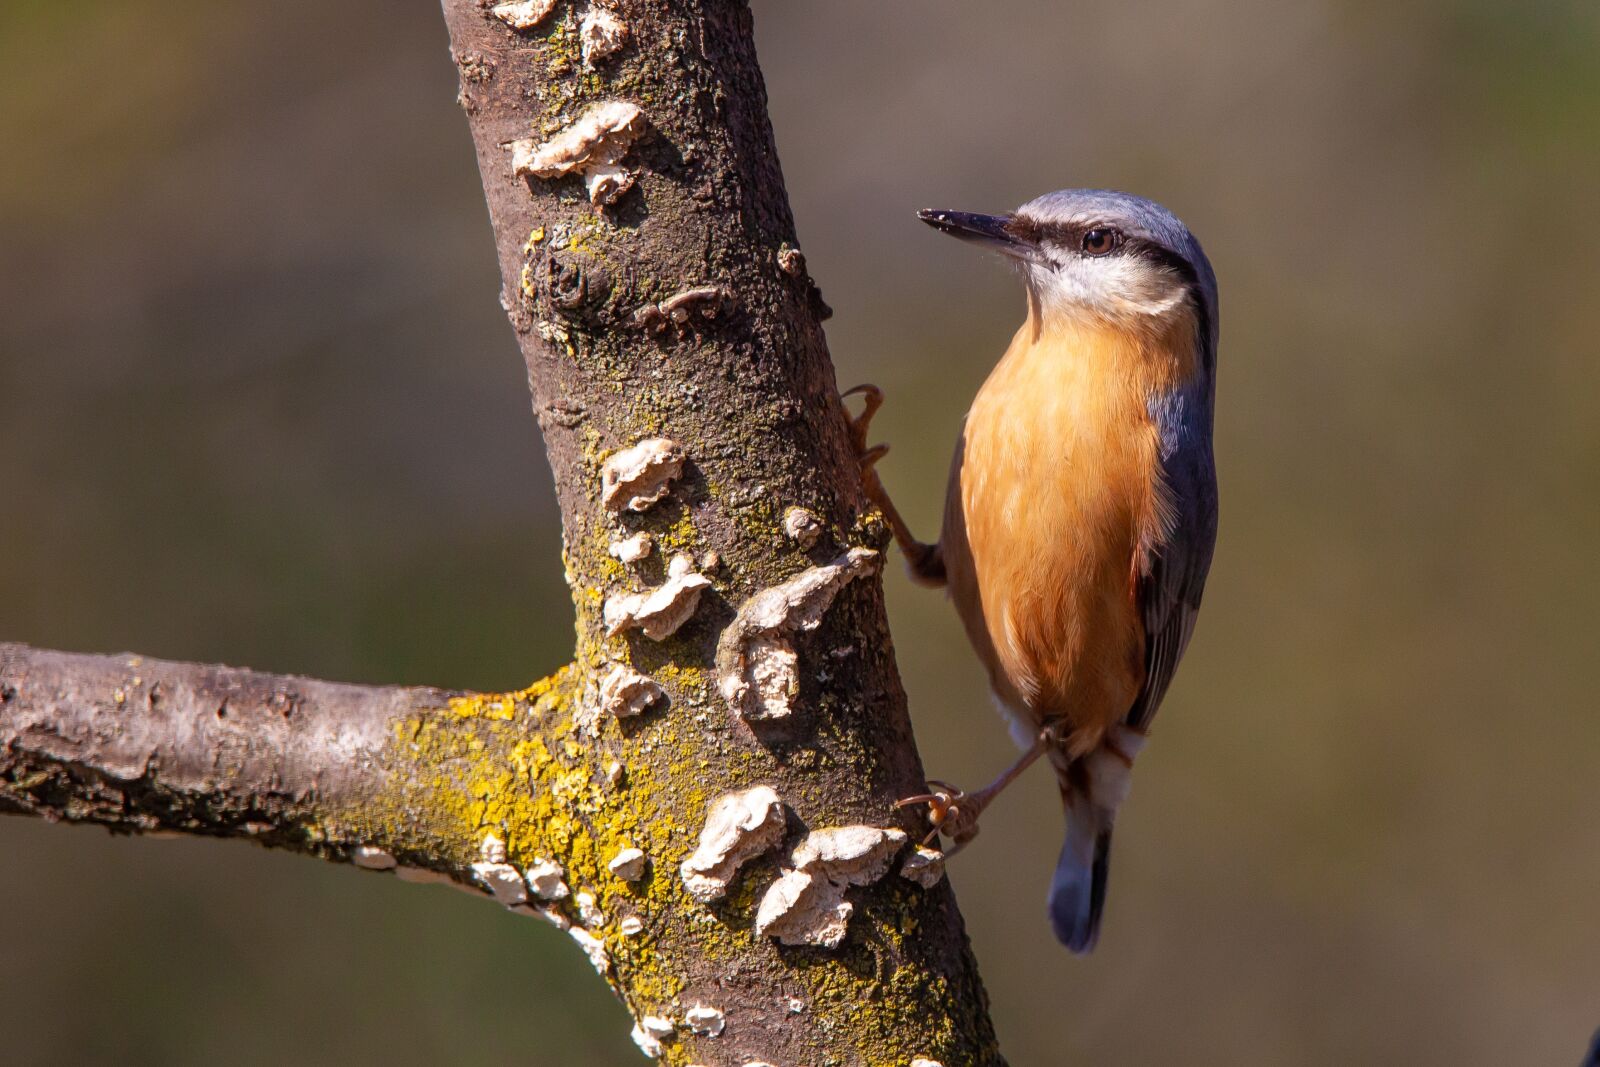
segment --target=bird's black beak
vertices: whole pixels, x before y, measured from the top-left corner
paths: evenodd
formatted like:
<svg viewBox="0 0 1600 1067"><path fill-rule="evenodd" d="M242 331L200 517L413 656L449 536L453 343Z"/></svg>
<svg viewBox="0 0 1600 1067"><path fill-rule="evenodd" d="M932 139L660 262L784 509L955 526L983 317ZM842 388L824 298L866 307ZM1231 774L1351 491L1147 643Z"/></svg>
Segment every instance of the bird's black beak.
<svg viewBox="0 0 1600 1067"><path fill-rule="evenodd" d="M1025 255L1032 247L1008 228L1013 221L1012 216L999 216L933 209L924 209L918 212L918 217L933 228L963 240L987 246L1011 255Z"/></svg>

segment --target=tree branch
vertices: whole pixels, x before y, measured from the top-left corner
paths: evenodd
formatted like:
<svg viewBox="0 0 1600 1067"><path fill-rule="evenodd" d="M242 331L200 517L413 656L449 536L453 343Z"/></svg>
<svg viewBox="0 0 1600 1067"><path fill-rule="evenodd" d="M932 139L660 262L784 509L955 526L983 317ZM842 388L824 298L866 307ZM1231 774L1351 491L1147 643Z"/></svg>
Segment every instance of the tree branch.
<svg viewBox="0 0 1600 1067"><path fill-rule="evenodd" d="M42 651L15 644L0 644L0 810L58 820L98 823L125 832L177 831L220 836L246 836L306 851L322 851L327 843L314 830L330 812L356 805L382 790L385 771L378 759L393 720L447 703L447 695L431 689L362 687L213 666L169 662L131 655L95 656Z"/></svg>
<svg viewBox="0 0 1600 1067"><path fill-rule="evenodd" d="M672 1064L1000 1064L985 998L940 859L909 846L927 827L893 802L923 787L876 576L888 529L866 500L819 322L826 310L799 253L767 116L747 5L740 0L611 0L605 11L573 3L442 0L502 266L502 300L522 348L562 510L567 574L577 612L576 662L520 693L483 695L350 687L207 668L40 653L5 645L0 690L0 807L131 828L255 834L270 843L468 884L567 929L633 1012L640 1047Z"/></svg>

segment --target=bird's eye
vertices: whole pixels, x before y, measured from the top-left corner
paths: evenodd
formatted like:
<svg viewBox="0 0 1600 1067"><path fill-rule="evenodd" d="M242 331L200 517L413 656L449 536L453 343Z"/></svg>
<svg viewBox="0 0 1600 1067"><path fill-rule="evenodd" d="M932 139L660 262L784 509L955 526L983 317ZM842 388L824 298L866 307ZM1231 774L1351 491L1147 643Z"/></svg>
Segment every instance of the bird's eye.
<svg viewBox="0 0 1600 1067"><path fill-rule="evenodd" d="M1081 246L1084 253L1091 256L1105 256L1116 250L1120 245L1122 237L1118 230L1107 228L1095 228L1087 231L1082 238Z"/></svg>

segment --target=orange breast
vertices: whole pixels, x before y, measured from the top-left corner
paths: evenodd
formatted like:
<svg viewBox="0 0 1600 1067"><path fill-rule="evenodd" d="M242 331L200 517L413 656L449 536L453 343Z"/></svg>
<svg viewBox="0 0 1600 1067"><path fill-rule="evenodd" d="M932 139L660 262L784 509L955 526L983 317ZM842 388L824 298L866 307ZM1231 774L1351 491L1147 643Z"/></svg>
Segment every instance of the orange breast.
<svg viewBox="0 0 1600 1067"><path fill-rule="evenodd" d="M1076 755L1095 747L1105 729L1125 716L1143 681L1144 632L1131 580L1142 533L1163 514L1157 437L1145 404L1154 376L1178 372L1161 339L1075 322L1057 323L1037 331L1031 316L975 399L966 423L964 449L956 475L961 514L947 516L946 559L954 598L1004 700L1035 721L1064 716L1072 725L1069 747Z"/></svg>

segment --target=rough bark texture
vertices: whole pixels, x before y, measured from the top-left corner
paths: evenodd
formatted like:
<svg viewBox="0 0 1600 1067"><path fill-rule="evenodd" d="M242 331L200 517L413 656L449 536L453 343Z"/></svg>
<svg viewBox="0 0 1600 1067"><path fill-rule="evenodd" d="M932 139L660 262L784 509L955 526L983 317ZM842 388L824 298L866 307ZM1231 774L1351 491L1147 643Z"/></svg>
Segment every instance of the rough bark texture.
<svg viewBox="0 0 1600 1067"><path fill-rule="evenodd" d="M321 853L328 844L317 829L331 810L360 803L384 784L377 761L393 721L447 703L446 695L435 690L361 687L219 667L166 662L133 655L93 656L41 651L0 643L0 811L95 823L130 832L177 831L220 836L247 836L280 846Z"/></svg>
<svg viewBox="0 0 1600 1067"><path fill-rule="evenodd" d="M567 929L635 1014L639 1044L672 1064L998 1064L983 992L947 882L926 887L896 873L921 822L892 804L923 786L875 575L886 532L866 503L819 323L826 311L797 251L743 0L617 0L610 5L627 33L620 52L584 56L584 5L564 1L534 22L540 3L500 15L479 0L443 0L500 256L504 304L520 340L563 511L566 567L578 614L575 663L521 693L482 695L346 687L225 670L0 649L0 808L144 829L253 833L274 844L449 877ZM679 876L719 798L761 786L782 802L771 836L709 904ZM546 145L600 106L623 137L562 152ZM792 945L756 932L756 919L787 900L777 882L801 904L769 928L842 943ZM624 563L612 548L644 531L650 551ZM801 537L783 520L794 506L811 513ZM831 931L805 917L811 903L835 920ZM587 188L583 169L609 167Z"/></svg>

